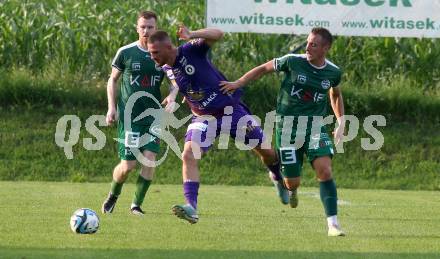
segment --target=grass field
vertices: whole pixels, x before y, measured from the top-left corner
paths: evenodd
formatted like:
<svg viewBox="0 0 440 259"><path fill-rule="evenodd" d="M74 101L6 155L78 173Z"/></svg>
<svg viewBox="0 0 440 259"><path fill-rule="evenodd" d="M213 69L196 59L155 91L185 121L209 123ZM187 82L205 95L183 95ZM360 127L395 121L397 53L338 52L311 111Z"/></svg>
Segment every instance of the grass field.
<svg viewBox="0 0 440 259"><path fill-rule="evenodd" d="M202 185L199 206L200 221L195 226L179 220L169 213L171 205L182 201L181 185L153 185L145 202L146 216L141 218L129 214L128 209L135 186L127 183L113 215L101 216L101 229L95 235L80 235L72 233L69 228L69 217L76 208L89 207L97 211L108 190L109 184L95 183L13 182L0 182L0 258L141 258L338 258L438 258L440 254L440 201L438 192L420 191L340 190L340 222L347 233L347 237L327 238L325 222L317 188L303 188L299 194L300 206L296 209L291 209L279 203L271 187L215 186Z"/></svg>

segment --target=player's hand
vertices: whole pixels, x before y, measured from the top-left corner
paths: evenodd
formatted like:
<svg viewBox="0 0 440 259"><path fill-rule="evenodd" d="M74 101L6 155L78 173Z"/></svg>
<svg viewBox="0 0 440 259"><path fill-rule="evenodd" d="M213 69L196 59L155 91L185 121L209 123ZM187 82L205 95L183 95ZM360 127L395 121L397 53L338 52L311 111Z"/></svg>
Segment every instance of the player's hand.
<svg viewBox="0 0 440 259"><path fill-rule="evenodd" d="M231 82L225 81L220 81L219 86L221 87L220 90L221 92L222 90L223 94L231 94L235 92L235 90L236 90L241 87L238 81Z"/></svg>
<svg viewBox="0 0 440 259"><path fill-rule="evenodd" d="M106 116L106 122L108 126L110 126L115 122L116 118L116 109L114 108L110 108L112 109L108 109Z"/></svg>
<svg viewBox="0 0 440 259"><path fill-rule="evenodd" d="M165 105L165 111L171 113L172 113L178 109L179 108L179 104L175 102L175 97L168 95L162 102L162 103L160 104Z"/></svg>
<svg viewBox="0 0 440 259"><path fill-rule="evenodd" d="M177 33L178 38L179 36L179 40L186 40L186 41L191 39L191 32L184 24L180 24Z"/></svg>
<svg viewBox="0 0 440 259"><path fill-rule="evenodd" d="M343 119L343 115L342 117L338 118L338 125L335 129L333 133L334 137L335 145L338 145L340 141L344 135L345 127L345 120Z"/></svg>

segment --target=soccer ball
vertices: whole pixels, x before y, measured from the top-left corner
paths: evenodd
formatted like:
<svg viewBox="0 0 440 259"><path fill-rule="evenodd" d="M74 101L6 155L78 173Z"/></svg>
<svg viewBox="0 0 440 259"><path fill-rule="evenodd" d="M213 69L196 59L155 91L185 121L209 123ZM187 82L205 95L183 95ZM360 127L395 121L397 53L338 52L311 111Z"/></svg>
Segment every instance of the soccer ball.
<svg viewBox="0 0 440 259"><path fill-rule="evenodd" d="M70 222L70 226L72 231L76 233L83 234L91 234L96 233L99 227L99 218L95 211L92 210L87 208L82 208L77 210L76 210L71 217Z"/></svg>

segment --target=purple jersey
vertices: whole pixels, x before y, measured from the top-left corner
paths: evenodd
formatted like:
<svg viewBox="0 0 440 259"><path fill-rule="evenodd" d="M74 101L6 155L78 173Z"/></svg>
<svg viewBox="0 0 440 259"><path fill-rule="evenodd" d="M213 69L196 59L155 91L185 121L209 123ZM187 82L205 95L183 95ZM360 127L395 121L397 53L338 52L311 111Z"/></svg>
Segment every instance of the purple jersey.
<svg viewBox="0 0 440 259"><path fill-rule="evenodd" d="M220 90L219 81L228 81L223 74L215 68L208 58L207 53L210 48L203 39L197 39L188 42L178 47L178 52L174 66L165 65L162 67L170 80L175 80L181 93L186 97L187 102L194 113L198 115L217 114L222 113L225 106L234 106L240 103L240 98L243 90L239 89L232 94L223 94Z"/></svg>

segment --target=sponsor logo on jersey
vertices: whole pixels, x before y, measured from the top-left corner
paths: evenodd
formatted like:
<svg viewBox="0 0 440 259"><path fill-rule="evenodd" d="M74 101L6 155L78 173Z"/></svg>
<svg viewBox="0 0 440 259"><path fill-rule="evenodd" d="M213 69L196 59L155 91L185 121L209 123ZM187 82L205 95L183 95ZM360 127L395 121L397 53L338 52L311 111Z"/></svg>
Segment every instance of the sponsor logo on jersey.
<svg viewBox="0 0 440 259"><path fill-rule="evenodd" d="M151 75L151 79L150 77L149 79L150 75L146 75L141 79L140 79L142 77L139 75L137 75L134 79L132 74L131 76L130 74L130 85L135 85L143 87L147 87L154 86L159 83L160 83L160 76L158 75Z"/></svg>
<svg viewBox="0 0 440 259"><path fill-rule="evenodd" d="M189 64L185 66L185 70L186 74L191 75L193 75L195 72L195 67L192 65Z"/></svg>
<svg viewBox="0 0 440 259"><path fill-rule="evenodd" d="M202 102L202 106L205 107L210 103L216 98L218 94L214 92L214 93L211 94L206 100Z"/></svg>
<svg viewBox="0 0 440 259"><path fill-rule="evenodd" d="M142 87L146 87L150 86L150 81L148 77L148 75L146 75L141 81L141 85Z"/></svg>
<svg viewBox="0 0 440 259"><path fill-rule="evenodd" d="M317 92L305 91L301 88L297 89L295 88L298 88L295 84L292 85L292 89L290 95L293 97L297 97L295 98L300 99L306 102L312 101L316 103L318 103L324 100L326 95L322 93Z"/></svg>
<svg viewBox="0 0 440 259"><path fill-rule="evenodd" d="M135 71L140 71L141 69L141 63L139 62L136 62L132 63L132 70Z"/></svg>
<svg viewBox="0 0 440 259"><path fill-rule="evenodd" d="M133 75L130 75L130 85L132 85L136 84L138 87L139 85L138 79L140 78L140 75L137 75L133 80Z"/></svg>
<svg viewBox="0 0 440 259"><path fill-rule="evenodd" d="M195 67L192 65L187 63L189 62L187 61L186 57L182 56L180 60L179 61L179 62L184 68L186 74L189 75L193 75L195 72Z"/></svg>
<svg viewBox="0 0 440 259"><path fill-rule="evenodd" d="M199 101L203 99L205 95L205 92L202 90L196 90L192 88L191 84L189 84L187 89L186 92L189 97L193 100L195 101Z"/></svg>
<svg viewBox="0 0 440 259"><path fill-rule="evenodd" d="M297 82L301 84L305 84L307 80L307 77L305 75L299 74L297 77Z"/></svg>
<svg viewBox="0 0 440 259"><path fill-rule="evenodd" d="M330 88L331 84L329 80L327 79L326 79L322 81L321 84L321 85L323 89L327 89Z"/></svg>

